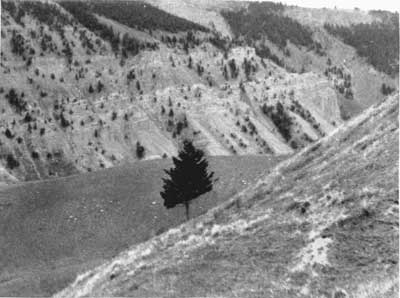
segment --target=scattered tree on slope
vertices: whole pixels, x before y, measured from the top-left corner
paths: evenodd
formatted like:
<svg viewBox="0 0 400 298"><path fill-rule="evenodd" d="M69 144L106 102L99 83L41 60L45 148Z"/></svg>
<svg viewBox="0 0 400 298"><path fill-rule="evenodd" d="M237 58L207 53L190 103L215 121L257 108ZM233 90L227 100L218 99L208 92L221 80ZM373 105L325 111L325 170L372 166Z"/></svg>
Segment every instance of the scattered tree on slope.
<svg viewBox="0 0 400 298"><path fill-rule="evenodd" d="M277 128L280 133L287 142L291 137L290 131L291 131L292 120L288 114L285 110L283 106L279 101L276 106L277 107L271 106L267 106L265 103L261 108L264 114L269 117Z"/></svg>
<svg viewBox="0 0 400 298"><path fill-rule="evenodd" d="M183 150L179 151L178 158L173 157L173 162L175 167L165 171L170 177L167 179L163 179L163 190L160 194L164 201L164 206L168 209L180 204L185 205L186 217L189 220L189 207L190 201L207 192L211 191L213 186L213 172L208 173L208 162L205 158L202 150L195 148L191 141L185 140L183 144Z"/></svg>

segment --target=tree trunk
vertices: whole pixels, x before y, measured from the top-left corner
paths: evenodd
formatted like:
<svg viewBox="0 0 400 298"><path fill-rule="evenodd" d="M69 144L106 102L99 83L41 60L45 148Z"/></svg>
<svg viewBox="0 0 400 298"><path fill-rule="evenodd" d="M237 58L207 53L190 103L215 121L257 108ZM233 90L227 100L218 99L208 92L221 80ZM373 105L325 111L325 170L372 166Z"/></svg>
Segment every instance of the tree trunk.
<svg viewBox="0 0 400 298"><path fill-rule="evenodd" d="M189 220L189 202L187 201L184 203L185 207L186 215L186 219Z"/></svg>

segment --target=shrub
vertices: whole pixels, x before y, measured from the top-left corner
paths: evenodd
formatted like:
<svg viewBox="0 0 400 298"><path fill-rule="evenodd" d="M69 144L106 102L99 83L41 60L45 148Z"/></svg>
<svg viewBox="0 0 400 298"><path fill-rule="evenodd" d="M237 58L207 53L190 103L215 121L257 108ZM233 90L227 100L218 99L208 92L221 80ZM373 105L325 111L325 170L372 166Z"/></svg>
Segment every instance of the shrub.
<svg viewBox="0 0 400 298"><path fill-rule="evenodd" d="M97 86L97 92L99 93L103 90L104 86L104 84L100 81L98 81Z"/></svg>
<svg viewBox="0 0 400 298"><path fill-rule="evenodd" d="M12 133L8 127L5 132L5 136L9 139L13 139L15 135L13 134Z"/></svg>
<svg viewBox="0 0 400 298"><path fill-rule="evenodd" d="M113 111L112 114L111 120L113 121L117 119L117 112Z"/></svg>
<svg viewBox="0 0 400 298"><path fill-rule="evenodd" d="M139 141L137 141L136 146L136 155L138 159L142 159L145 155L145 150L144 145L143 147Z"/></svg>
<svg viewBox="0 0 400 298"><path fill-rule="evenodd" d="M12 170L13 169L17 167L19 167L20 163L19 165L18 159L17 161L12 154L8 154L6 158L6 167Z"/></svg>
<svg viewBox="0 0 400 298"><path fill-rule="evenodd" d="M395 88L389 86L384 83L383 83L381 87L381 93L384 95L389 95L395 91Z"/></svg>
<svg viewBox="0 0 400 298"><path fill-rule="evenodd" d="M70 122L66 119L63 113L60 114L60 119L61 127L66 128L69 126L70 126Z"/></svg>
<svg viewBox="0 0 400 298"><path fill-rule="evenodd" d="M32 158L35 159L39 159L39 153L35 151L32 151L31 154Z"/></svg>

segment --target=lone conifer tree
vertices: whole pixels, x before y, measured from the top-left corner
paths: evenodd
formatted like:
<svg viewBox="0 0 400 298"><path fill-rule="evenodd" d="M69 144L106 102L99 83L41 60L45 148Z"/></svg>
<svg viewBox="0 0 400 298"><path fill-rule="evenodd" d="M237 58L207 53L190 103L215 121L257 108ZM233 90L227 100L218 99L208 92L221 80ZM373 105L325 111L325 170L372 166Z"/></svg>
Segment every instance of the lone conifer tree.
<svg viewBox="0 0 400 298"><path fill-rule="evenodd" d="M170 177L167 179L163 179L164 184L161 196L164 200L164 206L168 209L180 204L185 205L186 217L189 220L189 205L190 201L207 192L212 191L213 181L212 179L214 172L208 173L208 162L205 158L202 150L195 148L192 142L186 140L183 144L183 150L179 151L178 158L173 158L174 167L165 171Z"/></svg>

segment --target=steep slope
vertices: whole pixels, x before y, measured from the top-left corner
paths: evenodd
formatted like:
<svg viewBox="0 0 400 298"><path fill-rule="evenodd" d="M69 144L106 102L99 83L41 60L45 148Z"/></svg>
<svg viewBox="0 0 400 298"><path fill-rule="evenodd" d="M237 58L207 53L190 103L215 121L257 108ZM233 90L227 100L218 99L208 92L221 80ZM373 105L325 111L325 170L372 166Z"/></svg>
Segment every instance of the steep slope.
<svg viewBox="0 0 400 298"><path fill-rule="evenodd" d="M222 10L221 13L231 27L236 38L244 38L246 42L254 45L264 57L272 59L289 70L297 72L311 71L325 75L331 82L337 91L342 109L343 117L347 119L357 114L367 107L383 99L387 94L381 90L384 83L394 89L398 88L398 42L399 28L398 13L380 12L373 12L321 9L310 9L287 6L270 2L248 3L246 8L231 10ZM332 36L333 30L326 31L327 25L340 26L339 29L349 33L345 44L340 36ZM394 53L389 56L384 53ZM350 34L355 31L354 37Z"/></svg>
<svg viewBox="0 0 400 298"><path fill-rule="evenodd" d="M230 28L226 21L219 12L222 9L232 9L242 7L243 3L228 1L192 0L183 0L178 2L171 0L144 0L170 13L200 24L218 32L225 36L232 37L232 33Z"/></svg>
<svg viewBox="0 0 400 298"><path fill-rule="evenodd" d="M340 9L312 8L304 8L296 6L290 6L285 9L285 14L305 24L313 26L318 26L322 27L326 23L344 26L349 26L353 24L362 23L367 23L378 22L382 20L377 16L369 13L369 12L355 9L351 10Z"/></svg>
<svg viewBox="0 0 400 298"><path fill-rule="evenodd" d="M78 273L93 268L131 245L147 240L151 237L182 223L185 217L183 207L166 211L159 193L162 189L162 179L165 174L163 170L171 167L171 159L144 161L100 171L45 181L33 182L5 188L0 191L0 296L49 296L60 290L74 280ZM275 165L280 159L253 156L231 157L210 157L210 166L218 180L215 184L213 191L193 202L191 209L192 216L196 216L219 204L245 187Z"/></svg>
<svg viewBox="0 0 400 298"><path fill-rule="evenodd" d="M240 45L225 49L216 33L212 33L205 27L178 17L141 2L127 2L122 6L102 1L91 3L64 1L59 3L26 1L15 3L3 0L2 11L1 82L0 163L7 173L22 181L42 179L92 171L142 159L151 159L175 155L182 137L190 137L210 155L288 154L314 141L330 131L342 121L339 111L338 98L328 80L315 73L291 74L268 59L261 59L252 47ZM278 112L277 105L283 105ZM135 17L129 18L131 12Z"/></svg>
<svg viewBox="0 0 400 298"><path fill-rule="evenodd" d="M130 249L103 265L82 275L70 286L55 297L112 296L216 296L267 297L345 297L346 293L352 297L398 297L398 250L399 246L398 219L398 94L373 107L329 135L280 164L268 175L230 200L200 217Z"/></svg>

